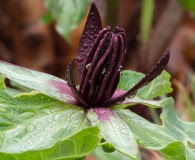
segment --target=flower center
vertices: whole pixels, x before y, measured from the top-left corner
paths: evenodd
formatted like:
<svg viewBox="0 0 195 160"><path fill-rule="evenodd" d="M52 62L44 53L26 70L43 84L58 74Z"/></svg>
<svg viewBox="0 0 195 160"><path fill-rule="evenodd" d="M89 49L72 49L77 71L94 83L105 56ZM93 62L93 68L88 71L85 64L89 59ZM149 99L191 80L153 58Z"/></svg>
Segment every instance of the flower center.
<svg viewBox="0 0 195 160"><path fill-rule="evenodd" d="M113 94L119 82L120 76L120 68L123 62L125 53L126 44L126 38L124 30L120 28L116 27L114 31L110 31L110 27L108 27L99 32L95 42L90 51L88 54L85 64L85 68L83 70L81 77L81 82L80 86L79 91L82 97L89 105L98 106L104 104L106 100L108 100Z"/></svg>

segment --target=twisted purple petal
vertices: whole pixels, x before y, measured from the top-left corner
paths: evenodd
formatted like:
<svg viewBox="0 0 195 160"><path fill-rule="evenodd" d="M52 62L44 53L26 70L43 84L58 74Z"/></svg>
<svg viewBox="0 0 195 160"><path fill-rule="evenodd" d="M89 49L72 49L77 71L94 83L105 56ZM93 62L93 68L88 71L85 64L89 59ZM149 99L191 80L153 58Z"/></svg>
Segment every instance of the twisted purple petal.
<svg viewBox="0 0 195 160"><path fill-rule="evenodd" d="M158 76L159 76L166 66L169 60L170 56L170 52L168 49L164 54L159 60L157 63L146 76L141 79L135 86L125 93L115 98L108 100L106 104L105 105L105 106L109 106L121 101L124 101L127 96L131 96L130 97L135 95L138 89L139 89L146 85Z"/></svg>

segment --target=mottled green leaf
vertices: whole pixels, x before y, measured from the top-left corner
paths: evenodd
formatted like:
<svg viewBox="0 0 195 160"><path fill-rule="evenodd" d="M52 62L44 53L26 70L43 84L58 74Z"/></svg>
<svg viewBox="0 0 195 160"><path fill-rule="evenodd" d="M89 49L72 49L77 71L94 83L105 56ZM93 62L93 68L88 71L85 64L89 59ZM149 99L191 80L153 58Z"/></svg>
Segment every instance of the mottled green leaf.
<svg viewBox="0 0 195 160"><path fill-rule="evenodd" d="M195 158L195 154L194 149L190 148L188 144L189 142L194 145L195 143L195 123L191 122L185 122L179 119L176 114L174 110L174 103L172 98L169 98L158 102L160 103L158 104L164 107L162 107L163 111L161 117L163 125L161 126L152 123L148 121L134 113L129 110L119 109L114 109L114 110L121 119L128 124L129 128L131 128L132 131L139 145L154 150L158 150L171 160L184 160L182 159L190 160L194 160Z"/></svg>
<svg viewBox="0 0 195 160"><path fill-rule="evenodd" d="M95 109L90 109L87 114L87 118L88 118L92 126L98 126L101 132L101 136L109 143L113 145L118 151L134 159L136 158L137 154L138 151L136 142L130 128L128 126L121 118L117 116L118 115L109 109L105 108L97 108Z"/></svg>
<svg viewBox="0 0 195 160"><path fill-rule="evenodd" d="M55 159L60 157L62 159L73 157L75 158L84 156L92 151L98 144L100 140L99 129L95 128L87 128L91 126L90 125L87 120L83 109L79 107L61 102L45 95L37 91L34 91L30 93L26 93L20 94L15 97L14 98L6 94L2 88L4 88L3 78L0 78L0 125L0 160L17 159L23 160L30 159L28 160L34 159L38 160Z"/></svg>
<svg viewBox="0 0 195 160"><path fill-rule="evenodd" d="M163 71L160 75L147 85L139 90L137 94L138 97L144 99L152 99L156 97L160 96L164 94L170 93L172 91L171 84L169 81L170 79L170 75L165 71ZM134 86L140 79L144 77L144 74L138 72L130 71L125 70L125 71L122 72L122 74L119 85L118 86L119 89L128 90Z"/></svg>
<svg viewBox="0 0 195 160"><path fill-rule="evenodd" d="M57 99L63 102L66 102L74 104L76 101L71 91L66 82L66 81L63 80L54 76L29 69L15 65L7 63L7 62L0 61L0 73L9 79L19 84L35 90L37 90L49 96Z"/></svg>
<svg viewBox="0 0 195 160"><path fill-rule="evenodd" d="M23 153L18 152L14 153L15 152L8 153L4 152L0 152L0 160L27 160L50 160L55 159L62 160L70 160L85 156L87 154L88 154L96 147L100 140L99 133L99 129L96 127L90 127L92 128L87 128L80 131L70 137L68 137L64 139L62 139L56 143L51 147L45 149L45 147L37 150L33 149ZM22 145L21 143L21 147L25 147Z"/></svg>

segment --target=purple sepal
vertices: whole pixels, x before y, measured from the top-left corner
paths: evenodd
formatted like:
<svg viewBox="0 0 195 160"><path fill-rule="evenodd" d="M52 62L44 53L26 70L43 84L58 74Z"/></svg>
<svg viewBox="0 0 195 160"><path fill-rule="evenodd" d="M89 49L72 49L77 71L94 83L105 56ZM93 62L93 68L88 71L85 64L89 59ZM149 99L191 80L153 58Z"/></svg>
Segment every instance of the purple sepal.
<svg viewBox="0 0 195 160"><path fill-rule="evenodd" d="M102 30L102 24L100 16L95 4L93 3L92 2L91 8L89 12L85 26L81 37L78 52L78 70L79 76L80 78L85 64L86 58L90 51L94 43L96 38L97 38L98 33Z"/></svg>

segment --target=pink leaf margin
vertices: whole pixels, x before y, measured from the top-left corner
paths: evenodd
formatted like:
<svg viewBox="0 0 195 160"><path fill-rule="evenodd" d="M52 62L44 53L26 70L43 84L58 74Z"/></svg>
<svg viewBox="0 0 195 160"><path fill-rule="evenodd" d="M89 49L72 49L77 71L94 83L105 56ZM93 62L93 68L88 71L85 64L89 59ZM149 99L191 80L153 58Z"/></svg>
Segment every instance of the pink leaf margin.
<svg viewBox="0 0 195 160"><path fill-rule="evenodd" d="M51 97L63 102L76 105L78 102L75 98L67 84L67 82L62 79L59 78L48 74L22 67L12 64L0 60L0 74L1 74L7 78L17 83L32 89L35 90L39 91L44 94Z"/></svg>

